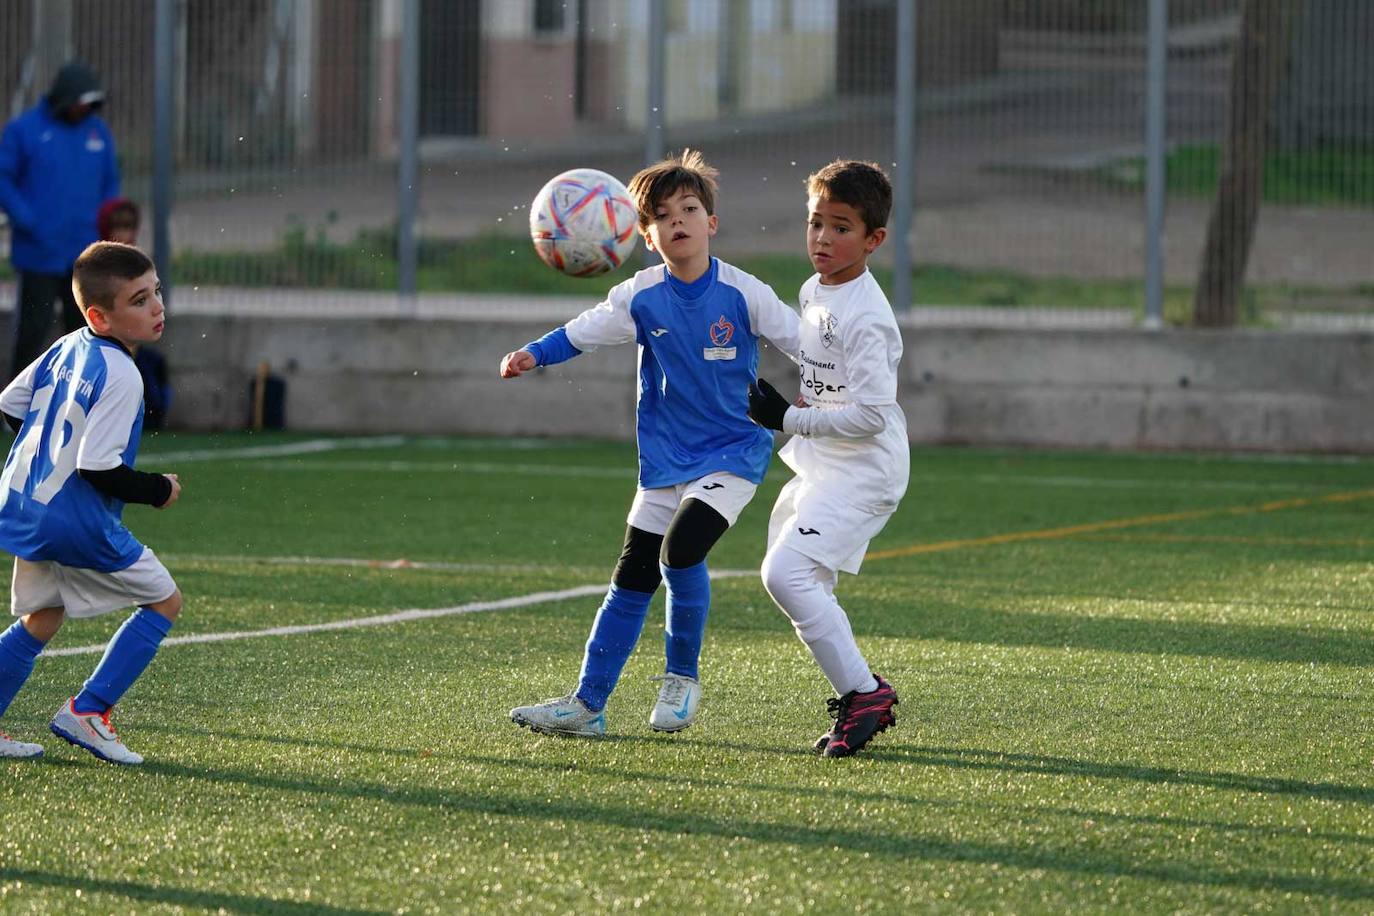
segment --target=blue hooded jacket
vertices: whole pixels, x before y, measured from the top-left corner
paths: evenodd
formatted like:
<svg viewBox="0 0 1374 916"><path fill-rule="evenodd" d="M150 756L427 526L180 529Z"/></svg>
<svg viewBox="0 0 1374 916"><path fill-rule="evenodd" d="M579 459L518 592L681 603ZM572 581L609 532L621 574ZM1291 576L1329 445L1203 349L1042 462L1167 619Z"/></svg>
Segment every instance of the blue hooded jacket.
<svg viewBox="0 0 1374 916"><path fill-rule="evenodd" d="M11 237L11 260L16 270L58 275L67 273L86 246L98 240L97 215L101 204L119 195L120 181L112 135L104 121L92 112L74 125L58 116L70 104L103 100L103 93L93 72L80 63L63 66L44 100L9 122L0 136L0 205L9 217Z"/></svg>

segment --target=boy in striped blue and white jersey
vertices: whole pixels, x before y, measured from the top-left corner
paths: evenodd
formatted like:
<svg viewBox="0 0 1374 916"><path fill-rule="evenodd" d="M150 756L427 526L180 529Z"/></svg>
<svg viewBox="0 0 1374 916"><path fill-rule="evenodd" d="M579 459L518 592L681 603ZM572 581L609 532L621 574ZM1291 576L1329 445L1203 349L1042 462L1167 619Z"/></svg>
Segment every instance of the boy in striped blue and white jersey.
<svg viewBox="0 0 1374 916"><path fill-rule="evenodd" d="M181 489L177 476L134 471L143 417L143 384L131 351L161 338L165 320L160 284L151 260L136 247L99 241L81 253L73 268L74 296L89 326L60 338L0 393L0 411L17 434L0 479L0 548L14 555L12 614L20 619L0 635L0 715L5 711L34 668L35 660L68 617L91 617L133 605L138 608L116 633L83 690L63 704L50 723L51 732L107 761L136 765L144 759L123 744L110 722L110 711L149 663L181 610L182 596L163 564L121 523L122 506L130 501L165 508L177 501ZM0 757L40 757L43 747L0 734Z"/></svg>
<svg viewBox="0 0 1374 916"><path fill-rule="evenodd" d="M603 303L502 359L501 376L510 379L532 369L561 362L598 347L635 342L640 350L637 425L639 484L628 516L624 546L588 641L577 688L567 696L511 710L512 721L541 732L591 736L605 734L604 707L641 632L649 603L662 580L667 582L666 665L649 725L658 731L678 731L692 724L701 696L698 663L710 598L706 555L751 499L772 457L773 435L748 419L748 389L756 374L760 336L795 358L799 331L799 316L758 279L710 256L709 241L717 229L715 172L697 152L689 151L640 171L629 184L647 246L662 256L665 264L642 270L612 289Z"/></svg>

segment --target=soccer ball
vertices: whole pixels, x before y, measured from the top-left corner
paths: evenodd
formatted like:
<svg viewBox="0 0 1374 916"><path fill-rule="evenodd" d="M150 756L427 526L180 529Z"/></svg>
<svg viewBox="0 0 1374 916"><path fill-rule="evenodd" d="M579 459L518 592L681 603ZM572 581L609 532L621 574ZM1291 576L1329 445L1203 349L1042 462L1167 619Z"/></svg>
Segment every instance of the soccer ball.
<svg viewBox="0 0 1374 916"><path fill-rule="evenodd" d="M635 249L638 221L637 208L623 184L614 177L602 171L584 168L567 171L551 179L535 197L530 209L530 232L536 252L546 264L567 275L578 277L596 276L618 268Z"/></svg>

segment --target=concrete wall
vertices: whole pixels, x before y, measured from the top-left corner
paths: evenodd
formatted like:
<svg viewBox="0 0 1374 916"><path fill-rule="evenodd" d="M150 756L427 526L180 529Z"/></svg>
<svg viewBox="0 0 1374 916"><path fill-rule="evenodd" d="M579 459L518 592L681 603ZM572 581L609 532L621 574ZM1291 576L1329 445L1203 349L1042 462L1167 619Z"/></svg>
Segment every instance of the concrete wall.
<svg viewBox="0 0 1374 916"><path fill-rule="evenodd" d="M908 327L900 391L913 442L1007 444L1062 447L1374 452L1374 334L1331 335L1256 331L1051 330ZM250 379L261 359L287 380L287 425L297 430L505 435L571 435L626 438L633 434L635 347L608 348L514 381L500 381L496 371L501 355L548 330L554 323L530 320L237 318L182 315L172 324L165 346L177 393L171 424L192 429L236 428L245 424ZM770 350L761 371L785 390L795 390L790 362Z"/></svg>

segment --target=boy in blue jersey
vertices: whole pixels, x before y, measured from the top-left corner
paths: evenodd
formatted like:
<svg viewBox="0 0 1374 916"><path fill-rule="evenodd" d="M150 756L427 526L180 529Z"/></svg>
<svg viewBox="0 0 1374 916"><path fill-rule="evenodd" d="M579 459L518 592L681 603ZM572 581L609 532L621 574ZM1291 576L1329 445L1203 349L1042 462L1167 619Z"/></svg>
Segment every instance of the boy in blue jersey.
<svg viewBox="0 0 1374 916"><path fill-rule="evenodd" d="M137 248L116 242L98 242L85 249L73 267L73 292L89 326L61 338L0 393L0 411L17 434L0 479L0 548L15 556L12 584L12 614L20 619L0 636L0 716L5 711L33 669L37 657L68 617L90 617L133 605L139 607L113 637L83 690L63 704L50 722L51 732L109 762L138 765L144 759L124 745L110 722L110 711L149 663L181 610L182 596L165 567L120 521L124 503L132 501L166 509L180 497L178 476L134 471L143 417L143 384L130 352L139 345L159 340L165 327L161 288L153 263ZM0 734L0 757L38 757L43 747Z"/></svg>
<svg viewBox="0 0 1374 916"><path fill-rule="evenodd" d="M717 230L715 170L691 150L636 173L628 187L639 209L639 226L647 246L661 255L665 264L642 270L612 289L603 303L501 360L501 377L510 379L535 368L559 363L594 348L636 341L640 351L637 429L639 484L628 517L624 545L606 597L592 625L577 688L567 696L511 710L512 721L538 732L597 737L605 733L604 707L641 632L650 600L661 581L667 582L666 667L649 723L654 730L674 732L692 725L701 697L698 662L711 595L705 556L750 501L769 463L774 437L747 418L747 386L756 373L760 335L789 355L797 351L798 316L761 281L709 255L709 240Z"/></svg>

